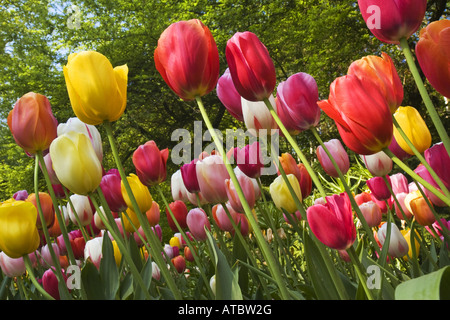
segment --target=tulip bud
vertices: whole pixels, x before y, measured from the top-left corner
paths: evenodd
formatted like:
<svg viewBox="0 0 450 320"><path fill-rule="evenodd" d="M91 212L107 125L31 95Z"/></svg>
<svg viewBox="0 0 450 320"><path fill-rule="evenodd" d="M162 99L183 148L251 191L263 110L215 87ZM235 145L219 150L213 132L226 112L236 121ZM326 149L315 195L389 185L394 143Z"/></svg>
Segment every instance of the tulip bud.
<svg viewBox="0 0 450 320"><path fill-rule="evenodd" d="M395 137L393 137L391 143L388 148L394 155L402 161L403 161L410 158L412 155L403 150L399 145L396 140Z"/></svg>
<svg viewBox="0 0 450 320"><path fill-rule="evenodd" d="M259 143L260 142L256 141L251 144L246 145L244 148L234 148L233 150L234 158L236 162L237 167L246 175L251 178L257 178L261 176L261 171L264 166L262 160L262 156Z"/></svg>
<svg viewBox="0 0 450 320"><path fill-rule="evenodd" d="M233 225L227 213L222 204L216 204L212 209L212 211L213 217L216 222L216 223L221 230L231 232L234 230ZM231 218L237 226L237 216L238 214L229 203L226 203L226 207Z"/></svg>
<svg viewBox="0 0 450 320"><path fill-rule="evenodd" d="M450 190L450 157L445 147L442 142L440 142L425 150L424 155L425 159L430 166L435 172L438 177L439 177L446 188Z"/></svg>
<svg viewBox="0 0 450 320"><path fill-rule="evenodd" d="M394 0L358 0L358 4L362 15L369 29L380 41L391 44L398 44L401 38L408 38L418 30L425 15L427 4L427 0L404 0L400 1Z"/></svg>
<svg viewBox="0 0 450 320"><path fill-rule="evenodd" d="M122 194L121 187L121 178L118 169L110 169L102 178L100 185L101 190L109 207L111 211L116 212L122 212L127 209L127 205Z"/></svg>
<svg viewBox="0 0 450 320"><path fill-rule="evenodd" d="M152 278L158 281L159 281L161 277L160 270L157 264L155 263L157 262L152 262Z"/></svg>
<svg viewBox="0 0 450 320"><path fill-rule="evenodd" d="M395 201L394 203L395 207L395 211L398 218L402 220L410 219L412 216L410 209L406 206L405 201L405 200L409 193L403 192L399 193L395 195L399 204L400 204L400 208Z"/></svg>
<svg viewBox="0 0 450 320"><path fill-rule="evenodd" d="M191 193L197 193L201 190L200 189L197 177L196 168L196 164L199 160L198 159L194 159L189 163L184 164L180 169L184 185L185 186L187 191Z"/></svg>
<svg viewBox="0 0 450 320"><path fill-rule="evenodd" d="M327 142L324 142L324 144L335 161L340 170L342 174L346 174L350 167L349 158L347 153L341 143L338 139L332 139ZM325 151L322 146L318 146L316 150L316 154L321 165L325 172L329 175L333 177L337 178L339 175L333 164Z"/></svg>
<svg viewBox="0 0 450 320"><path fill-rule="evenodd" d="M250 101L243 98L241 100L243 116L245 125L249 133L256 137L263 136L271 135L275 133L278 126L275 120L267 107L263 101ZM272 94L268 99L274 109L276 107L276 103Z"/></svg>
<svg viewBox="0 0 450 320"><path fill-rule="evenodd" d="M375 178L367 179L366 183L372 193L372 194L378 201L382 201L387 200L391 198L391 194L389 189L385 181L382 177L373 177ZM386 179L390 185L390 177L386 175Z"/></svg>
<svg viewBox="0 0 450 320"><path fill-rule="evenodd" d="M43 275L42 278L42 285L45 291L50 295L56 300L60 300L59 286L59 282L54 270L53 266L52 268L46 270ZM64 281L67 281L67 277L68 278L65 274L64 269L61 270L63 275Z"/></svg>
<svg viewBox="0 0 450 320"><path fill-rule="evenodd" d="M211 230L210 223L206 214L204 210L199 208L194 209L190 210L186 218L186 223L190 231L196 240L201 241L205 241L207 236L206 233L205 228Z"/></svg>
<svg viewBox="0 0 450 320"><path fill-rule="evenodd" d="M93 217L94 212L91 205L90 199L86 196L74 194L74 195L69 196L75 210L75 212L70 204L68 207L68 211L70 219L74 224L78 225L78 220L80 220L81 226L85 226L89 225Z"/></svg>
<svg viewBox="0 0 450 320"><path fill-rule="evenodd" d="M229 68L227 68L222 76L219 78L216 89L217 95L219 99L225 107L230 114L237 120L242 122L244 121L242 112L241 97L237 91L235 87L230 73Z"/></svg>
<svg viewBox="0 0 450 320"><path fill-rule="evenodd" d="M380 208L376 203L372 201L368 201L359 205L359 208L367 223L370 228L378 226L381 222L382 217L382 213Z"/></svg>
<svg viewBox="0 0 450 320"><path fill-rule="evenodd" d="M276 78L275 67L267 49L255 34L247 31L248 32L237 32L228 40L225 53L232 79L236 89L243 98L250 101L261 101L270 97L274 90L276 85Z"/></svg>
<svg viewBox="0 0 450 320"><path fill-rule="evenodd" d="M187 245L185 248L184 246L184 256L187 261L192 262L194 261L194 256L191 250Z"/></svg>
<svg viewBox="0 0 450 320"><path fill-rule="evenodd" d="M36 93L30 92L21 97L16 103L13 109L9 113L7 119L8 126L16 142L23 150L29 154L34 154L40 151L44 151L48 149L51 143L57 136L57 121L52 112L50 103L47 97Z"/></svg>
<svg viewBox="0 0 450 320"><path fill-rule="evenodd" d="M388 245L388 253L393 257L400 258L407 254L409 250L409 246L408 243L398 228L394 223L391 223L390 241ZM378 239L383 247L385 242L388 224L384 223L380 228L377 233Z"/></svg>
<svg viewBox="0 0 450 320"><path fill-rule="evenodd" d="M55 212L53 206L53 202L49 194L44 192L39 192L39 199L40 205L44 219L46 223L47 228L51 227L55 220ZM38 211L37 198L35 193L34 193L29 195L25 201L32 203ZM38 229L42 229L42 223L39 213L38 215L36 225Z"/></svg>
<svg viewBox="0 0 450 320"><path fill-rule="evenodd" d="M228 199L225 180L230 178L230 177L221 156L217 155L212 155L201 160L196 163L196 169L197 177L199 184L201 192L206 201L210 203L219 203L226 202Z"/></svg>
<svg viewBox="0 0 450 320"><path fill-rule="evenodd" d="M144 213L150 209L152 205L153 199L147 186L146 186L140 181L139 177L134 174L130 174L127 178L129 185L138 205L140 212ZM121 181L121 191L125 202L129 208L134 210L133 205L128 194L123 181Z"/></svg>
<svg viewBox="0 0 450 320"><path fill-rule="evenodd" d="M418 224L424 226L428 226L432 224L436 221L435 217L432 211L432 204L427 202L420 192L419 190L415 192L411 193L406 196L405 201L406 206L413 215Z"/></svg>
<svg viewBox="0 0 450 320"><path fill-rule="evenodd" d="M392 186L392 190L394 194L403 193L408 193L409 191L408 185L408 181L405 175L401 173L397 173L390 176L390 181Z"/></svg>
<svg viewBox="0 0 450 320"><path fill-rule="evenodd" d="M152 186L160 183L166 180L166 165L169 153L167 148L161 151L159 149L154 141L148 141L143 145L139 146L135 151L132 158L138 176L142 183L147 186Z"/></svg>
<svg viewBox="0 0 450 320"><path fill-rule="evenodd" d="M12 258L5 254L5 252L0 252L0 267L3 274L10 278L19 277L25 273L26 271L25 263L24 262L23 257L16 258Z"/></svg>
<svg viewBox="0 0 450 320"><path fill-rule="evenodd" d="M149 222L150 226L152 226L152 227L158 224L160 220L160 209L159 205L156 201L152 201L152 206L146 213L147 218Z"/></svg>
<svg viewBox="0 0 450 320"><path fill-rule="evenodd" d="M360 155L366 167L372 175L377 176L384 176L388 174L392 171L393 161L382 151L371 155Z"/></svg>
<svg viewBox="0 0 450 320"><path fill-rule="evenodd" d="M184 257L180 255L177 256L171 259L172 263L177 271L177 272L181 274L185 270L186 266L186 262Z"/></svg>
<svg viewBox="0 0 450 320"><path fill-rule="evenodd" d="M29 196L27 191L25 190L22 190L18 191L13 195L13 199L17 201L26 200L28 197Z"/></svg>
<svg viewBox="0 0 450 320"><path fill-rule="evenodd" d="M402 230L400 231L401 233L404 237L408 244L409 249L407 253L403 258L406 261L413 258L412 248L411 241L411 229L407 229L409 230ZM414 235L415 252L416 258L419 254L420 246L420 242L418 241L419 235L416 230Z"/></svg>
<svg viewBox="0 0 450 320"><path fill-rule="evenodd" d="M123 212L123 219L122 217L123 225L124 228L127 232L131 233L135 232L140 226L140 224L139 219L137 215L132 209L128 208L124 214Z"/></svg>
<svg viewBox="0 0 450 320"><path fill-rule="evenodd" d="M74 193L82 195L86 195L95 191L100 184L102 177L102 167L90 140L83 134L74 131L70 131L55 139L50 146L50 153L53 163L53 167L60 182L66 187Z"/></svg>
<svg viewBox="0 0 450 320"><path fill-rule="evenodd" d="M37 217L38 213L34 205L28 202L20 201L16 201L12 202L7 202L0 205L0 250L12 258L18 258L33 252L39 247L40 241L38 230L36 226Z"/></svg>
<svg viewBox="0 0 450 320"><path fill-rule="evenodd" d="M270 185L269 189L272 199L274 203L277 208L286 210L290 214L297 212L297 206L293 196L292 196L284 179L283 176L278 176ZM299 183L297 179L293 174L286 175L286 176L295 194L299 201L302 201L302 197Z"/></svg>
<svg viewBox="0 0 450 320"><path fill-rule="evenodd" d="M103 237L96 237L86 242L84 252L84 259L87 260L89 259L98 269L100 266L100 262L102 258L102 253Z"/></svg>
<svg viewBox="0 0 450 320"><path fill-rule="evenodd" d="M394 117L405 134L414 146L418 151L420 153L422 153L431 146L432 139L431 134L425 122L418 111L415 108L407 106L409 107L399 107L397 111L394 113ZM409 154L414 155L414 153L400 134L398 130L394 126L394 137L401 148Z"/></svg>
<svg viewBox="0 0 450 320"><path fill-rule="evenodd" d="M311 75L304 73L296 73L288 78L287 80L280 83L277 88L277 96L276 105L277 114L287 130L295 134L309 129L316 126L320 119L321 111L317 103L319 99L319 96L317 84L315 80Z"/></svg>
<svg viewBox="0 0 450 320"><path fill-rule="evenodd" d="M433 21L420 31L419 41L417 42L415 52L421 68L427 79L434 88L445 97L450 98L450 88L448 84L450 83L450 73L448 69L450 62L450 48L448 40L448 36L450 28L450 21L447 19L443 19L438 21Z"/></svg>
<svg viewBox="0 0 450 320"><path fill-rule="evenodd" d="M253 183L249 177L243 174L235 176L236 177L244 195L246 201L250 208L254 207L256 200L255 196L255 192ZM237 193L236 188L234 184L231 179L225 180L226 186L226 190L229 202L235 211L242 213L244 212L243 206L239 197Z"/></svg>
<svg viewBox="0 0 450 320"><path fill-rule="evenodd" d="M125 110L127 99L128 66L124 65L113 68L109 60L103 55L94 51L82 51L84 52L74 53L69 55L67 65L63 67L63 71L72 108L75 114L82 122L92 125L97 125L106 121L113 122L119 119Z"/></svg>
<svg viewBox="0 0 450 320"><path fill-rule="evenodd" d="M176 220L180 227L181 228L183 229L187 227L186 221L187 213L188 215L188 210L186 204L180 200L177 200L169 204L169 207ZM178 231L178 229L170 214L169 209L166 208L166 214L168 223L170 228L174 231Z"/></svg>

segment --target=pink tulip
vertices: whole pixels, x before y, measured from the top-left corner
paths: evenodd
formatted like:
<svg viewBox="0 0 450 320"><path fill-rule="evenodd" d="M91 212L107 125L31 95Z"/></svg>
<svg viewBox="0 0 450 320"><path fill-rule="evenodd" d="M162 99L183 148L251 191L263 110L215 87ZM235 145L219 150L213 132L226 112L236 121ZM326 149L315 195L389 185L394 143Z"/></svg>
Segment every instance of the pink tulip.
<svg viewBox="0 0 450 320"><path fill-rule="evenodd" d="M194 238L199 241L205 241L207 236L206 233L205 228L211 230L210 223L206 214L204 210L199 208L195 208L190 210L186 218L186 222L189 229Z"/></svg>
<svg viewBox="0 0 450 320"><path fill-rule="evenodd" d="M408 181L405 175L401 173L397 173L390 176L390 181L392 186L392 190L394 194L403 193L409 193L408 182Z"/></svg>
<svg viewBox="0 0 450 320"><path fill-rule="evenodd" d="M396 196L397 200L400 205L400 207L396 204L398 203L394 201L395 211L396 214L399 219L404 220L406 219L404 218L410 219L412 218L412 214L410 210L408 208L405 203L405 200L408 194L409 193L403 192L399 193L397 193Z"/></svg>
<svg viewBox="0 0 450 320"><path fill-rule="evenodd" d="M230 114L236 119L243 122L244 121L242 112L241 97L237 91L234 85L229 68L227 68L222 76L219 78L216 89L217 95L219 99L225 107Z"/></svg>
<svg viewBox="0 0 450 320"><path fill-rule="evenodd" d="M348 155L341 143L338 139L332 139L327 142L324 142L324 144L328 150L335 161L343 175L348 171L350 166L349 159ZM325 172L329 175L333 177L339 177L339 175L333 164L325 151L322 146L318 146L316 150L316 154L321 165Z"/></svg>
<svg viewBox="0 0 450 320"><path fill-rule="evenodd" d="M213 204L226 202L228 199L225 180L230 178L230 177L221 156L217 155L211 155L199 161L196 164L197 177L201 192L206 201Z"/></svg>
<svg viewBox="0 0 450 320"><path fill-rule="evenodd" d="M256 201L255 196L255 192L253 183L250 178L243 174L236 176L239 184L244 194L246 200L250 208L254 206ZM240 213L244 213L243 205L242 204L237 193L236 188L234 184L231 179L225 180L226 186L226 190L229 201L234 210Z"/></svg>
<svg viewBox="0 0 450 320"><path fill-rule="evenodd" d="M364 202L364 203L358 206L367 223L370 228L378 226L381 222L382 217L382 213L380 208L376 203L372 201Z"/></svg>
<svg viewBox="0 0 450 320"><path fill-rule="evenodd" d="M254 33L247 32L238 32L229 39L227 43L225 53L231 76L236 89L243 98L250 101L262 101L266 98L270 97L274 90L276 85L276 76L275 67L267 49Z"/></svg>
<svg viewBox="0 0 450 320"><path fill-rule="evenodd" d="M319 99L319 96L317 84L315 80L311 75L304 73L296 73L288 78L287 80L280 83L277 88L277 92L276 107L277 113L287 130L291 132L298 133L309 129L316 126L320 119L321 111L317 103Z"/></svg>
<svg viewBox="0 0 450 320"><path fill-rule="evenodd" d="M17 258L12 258L8 256L2 251L1 253L0 251L0 266L1 270L6 276L11 278L18 277L24 274L26 271L25 263L24 262L23 257ZM28 256L34 255L34 253L33 253Z"/></svg>
<svg viewBox="0 0 450 320"><path fill-rule="evenodd" d="M212 211L213 217L216 222L216 223L221 230L231 232L234 230L233 225L227 213L222 204L218 204L213 207ZM237 223L237 218L238 212L235 211L229 203L226 203L226 207L234 223Z"/></svg>
<svg viewBox="0 0 450 320"><path fill-rule="evenodd" d="M384 176L388 174L392 171L393 161L382 151L371 155L360 155L366 167L372 175L377 176Z"/></svg>
<svg viewBox="0 0 450 320"><path fill-rule="evenodd" d="M403 161L411 157L412 155L402 149L397 142L394 136L393 135L391 142L391 143L388 148L394 155L402 161Z"/></svg>
<svg viewBox="0 0 450 320"><path fill-rule="evenodd" d="M257 178L261 176L261 171L264 167L264 164L262 162L262 156L259 143L260 142L256 141L251 144L246 145L244 148L233 148L235 162L240 170L246 175L251 178Z"/></svg>
<svg viewBox="0 0 450 320"><path fill-rule="evenodd" d="M424 151L424 156L427 162L441 180L444 185L448 189L450 189L450 157L443 143L441 142L434 145L428 149Z"/></svg>
<svg viewBox="0 0 450 320"><path fill-rule="evenodd" d="M372 193L372 194L377 200L382 201L387 200L391 198L391 194L388 187L386 183L382 177L373 177L375 178L367 179L366 183ZM387 180L390 185L390 180L389 176L386 176Z"/></svg>
<svg viewBox="0 0 450 320"><path fill-rule="evenodd" d="M307 209L307 217L311 230L322 243L331 248L338 250L346 250L353 244L356 238L356 229L353 220L353 216L351 204L347 194L328 196L326 198L327 203L324 205L313 205Z"/></svg>

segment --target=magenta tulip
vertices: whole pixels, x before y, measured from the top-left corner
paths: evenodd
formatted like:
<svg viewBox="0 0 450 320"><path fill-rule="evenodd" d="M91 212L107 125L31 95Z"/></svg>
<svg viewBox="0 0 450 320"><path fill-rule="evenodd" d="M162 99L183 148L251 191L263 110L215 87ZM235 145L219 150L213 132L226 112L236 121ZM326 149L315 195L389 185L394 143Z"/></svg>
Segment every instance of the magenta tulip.
<svg viewBox="0 0 450 320"><path fill-rule="evenodd" d="M234 148L233 153L234 151L234 158L236 162L238 168L246 175L251 178L257 178L261 176L261 171L264 167L264 164L262 162L262 156L259 143L260 142L256 141L251 144L247 145L243 148Z"/></svg>
<svg viewBox="0 0 450 320"><path fill-rule="evenodd" d="M51 268L46 270L43 275L42 278L42 285L45 291L49 294L56 300L60 300L59 285L59 283L53 267ZM66 277L65 272L62 268L62 272L64 280L67 281L67 275Z"/></svg>
<svg viewBox="0 0 450 320"><path fill-rule="evenodd" d="M396 140L394 136L393 135L391 143L388 147L391 152L398 158L403 161L411 157L412 155L403 150L399 145Z"/></svg>
<svg viewBox="0 0 450 320"><path fill-rule="evenodd" d="M276 85L276 76L275 67L267 49L264 45L254 33L248 31L244 32L237 32L233 37L228 40L225 53L231 76L236 89L241 96L247 100L252 101L262 101L272 95Z"/></svg>
<svg viewBox="0 0 450 320"><path fill-rule="evenodd" d="M119 171L116 169L110 169L102 178L100 185L101 190L104 195L106 201L111 211L116 212L123 212L127 210L127 205L122 195L121 188L121 179Z"/></svg>
<svg viewBox="0 0 450 320"><path fill-rule="evenodd" d="M442 142L436 144L429 148L424 152L425 159L430 166L441 180L444 185L447 189L450 189L450 157Z"/></svg>
<svg viewBox="0 0 450 320"><path fill-rule="evenodd" d="M298 133L309 129L316 126L320 119L321 110L318 105L319 96L317 83L311 75L304 73L298 73L289 77L287 80L280 83L277 88L277 94L276 105L277 114L288 131L295 133Z"/></svg>
<svg viewBox="0 0 450 320"><path fill-rule="evenodd" d="M196 162L198 162L198 159L194 159L189 163L184 164L180 169L184 185L189 193L197 193L201 190L200 189L197 177L196 168Z"/></svg>
<svg viewBox="0 0 450 320"><path fill-rule="evenodd" d="M328 196L326 198L327 203L324 205L319 204L311 206L307 210L307 217L311 230L322 243L331 248L338 250L345 250L352 246L356 238L356 229L353 220L353 216L351 204L347 194Z"/></svg>
<svg viewBox="0 0 450 320"><path fill-rule="evenodd" d="M229 113L236 119L243 122L244 120L242 112L241 96L237 91L235 87L230 73L229 68L227 68L224 73L219 79L217 84L216 91L218 97Z"/></svg>
<svg viewBox="0 0 450 320"><path fill-rule="evenodd" d="M372 178L367 180L366 183L370 190L372 194L378 201L382 201L387 200L391 198L391 194L389 189L384 180L383 177L374 177ZM390 185L390 177L386 176L387 180Z"/></svg>
<svg viewBox="0 0 450 320"><path fill-rule="evenodd" d="M346 174L350 166L349 159L348 155L341 143L338 139L332 139L327 142L324 142L325 147L326 147L335 161L342 174ZM321 165L325 172L329 175L333 177L339 177L338 171L335 168L333 164L325 151L322 146L318 146L316 150L316 154Z"/></svg>

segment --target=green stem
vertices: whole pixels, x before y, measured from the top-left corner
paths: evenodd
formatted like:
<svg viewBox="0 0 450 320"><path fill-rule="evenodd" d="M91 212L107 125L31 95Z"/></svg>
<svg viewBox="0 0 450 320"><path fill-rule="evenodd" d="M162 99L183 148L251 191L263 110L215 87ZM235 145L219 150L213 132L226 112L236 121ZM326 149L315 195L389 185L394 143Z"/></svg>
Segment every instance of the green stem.
<svg viewBox="0 0 450 320"><path fill-rule="evenodd" d="M437 112L425 87L416 64L410 47L406 38L402 38L400 41L400 45L402 49L409 67L425 105L428 112L447 151L450 157L450 140L447 131L443 125Z"/></svg>
<svg viewBox="0 0 450 320"><path fill-rule="evenodd" d="M272 116L281 130L284 135L291 145L303 164L310 175L314 183L318 189L323 198L325 198L326 194L320 181L316 174L309 164L309 163L304 155L301 151L296 142L285 127L268 99L265 99L264 101Z"/></svg>
<svg viewBox="0 0 450 320"><path fill-rule="evenodd" d="M52 296L47 293L43 287L39 284L34 275L34 274L30 259L28 255L24 255L23 258L28 275L30 279L38 291L42 294L45 299L50 300L55 300Z"/></svg>
<svg viewBox="0 0 450 320"><path fill-rule="evenodd" d="M350 248L346 250L350 257L351 261L354 266L355 270L360 281L360 285L362 285L368 299L370 300L374 300L374 299L370 290L367 286L367 279L365 276L364 268L360 262L358 257L353 246L350 247Z"/></svg>
<svg viewBox="0 0 450 320"><path fill-rule="evenodd" d="M150 228L148 220L143 216L146 214L141 212L126 175L121 161L119 155L113 134L111 122L105 121L104 125L111 148L112 153L114 158L123 183L132 205L133 209L137 215L137 216L147 238L150 243L151 254L159 268L169 288L172 292L176 300L181 300L182 296L178 287L177 287L173 278L170 274L166 264L163 259L163 257L160 252L154 251L160 248L162 249L161 244L154 233Z"/></svg>
<svg viewBox="0 0 450 320"><path fill-rule="evenodd" d="M203 104L201 97L196 97L197 104L199 108L203 118L220 154L223 158L225 166L236 189L236 191L241 202L248 220L254 231L255 237L257 241L271 273L278 286L282 298L288 300L290 295L281 276L281 272L276 263L273 253L264 238L259 226L254 217L239 183L233 169L228 160L225 152L219 138L216 133L210 121Z"/></svg>
<svg viewBox="0 0 450 320"><path fill-rule="evenodd" d="M450 198L446 196L425 180L422 178L412 170L397 157L388 149L390 148L384 148L383 150L395 163L415 180L420 183L420 184L431 192L445 203L450 206Z"/></svg>

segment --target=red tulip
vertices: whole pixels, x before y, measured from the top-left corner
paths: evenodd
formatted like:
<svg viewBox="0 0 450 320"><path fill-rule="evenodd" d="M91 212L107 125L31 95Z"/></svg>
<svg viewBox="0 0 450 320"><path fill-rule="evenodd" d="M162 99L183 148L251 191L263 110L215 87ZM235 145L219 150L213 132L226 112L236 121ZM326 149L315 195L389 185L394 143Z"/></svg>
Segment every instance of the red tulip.
<svg viewBox="0 0 450 320"><path fill-rule="evenodd" d="M177 255L177 256L171 259L171 261L178 273L183 273L186 267L186 261L184 257L180 255Z"/></svg>
<svg viewBox="0 0 450 320"><path fill-rule="evenodd" d="M346 250L353 244L356 238L356 229L354 224L351 204L347 194L328 196L326 198L327 203L324 205L319 204L311 206L307 210L307 217L311 230L322 243L331 248L338 250Z"/></svg>
<svg viewBox="0 0 450 320"><path fill-rule="evenodd" d="M186 221L186 217L188 213L188 210L186 204L180 200L177 200L169 204L170 209L172 212L176 220L181 228L183 229L187 227ZM173 231L178 231L178 229L170 214L169 209L166 208L166 213L169 226Z"/></svg>
<svg viewBox="0 0 450 320"><path fill-rule="evenodd" d="M311 194L312 188L312 179L304 164L300 163L296 165L299 169L300 173L300 178L299 182L302 195L302 199L304 199Z"/></svg>
<svg viewBox="0 0 450 320"><path fill-rule="evenodd" d="M184 164L180 169L184 185L189 193L197 193L201 190L200 189L197 177L196 168L196 162L200 160L196 159L195 159L189 163Z"/></svg>
<svg viewBox="0 0 450 320"><path fill-rule="evenodd" d="M387 101L380 87L374 85L373 81L367 78L359 78L354 75L348 75L338 78L333 82L330 88L330 95L328 100L319 101L319 107L331 118L335 121L342 139L348 148L361 155L368 155L376 153L382 150L390 145L393 135L393 124L391 112Z"/></svg>
<svg viewBox="0 0 450 320"><path fill-rule="evenodd" d="M54 268L55 267L51 267L51 268L46 270L43 275L42 278L42 285L45 291L49 294L56 300L60 300L59 286L59 282L55 273ZM62 272L64 280L67 281L68 278L63 269L62 268Z"/></svg>
<svg viewBox="0 0 450 320"><path fill-rule="evenodd" d="M420 38L416 45L416 55L421 68L431 85L440 93L450 99L450 20L444 19L445 20L436 21L431 23L425 28L420 31Z"/></svg>
<svg viewBox="0 0 450 320"><path fill-rule="evenodd" d="M244 120L242 112L241 96L237 91L235 87L230 73L229 68L227 68L222 76L219 78L216 89L217 95L219 99L231 115L236 119L243 122Z"/></svg>
<svg viewBox="0 0 450 320"><path fill-rule="evenodd" d="M50 102L46 96L31 92L21 97L16 103L13 109L8 113L7 121L9 128L17 144L29 154L35 154L39 151L44 151L48 149L51 143L57 136L57 121L52 112Z"/></svg>
<svg viewBox="0 0 450 320"><path fill-rule="evenodd" d="M160 151L155 142L153 141L148 141L143 145L139 146L135 151L132 159L134 164L136 168L136 172L140 180L144 185L149 186L155 185L165 181L167 172L166 171L166 165L169 154L168 148Z"/></svg>
<svg viewBox="0 0 450 320"><path fill-rule="evenodd" d="M381 88L388 102L392 115L402 103L404 95L403 86L391 57L385 53L382 53L382 57L370 55L353 62L349 67L348 74L352 74L358 77L367 77L373 81L375 85Z"/></svg>
<svg viewBox="0 0 450 320"><path fill-rule="evenodd" d="M243 98L250 101L262 101L272 95L276 85L276 78L275 67L267 49L255 34L247 31L245 32L237 32L232 38L228 40L226 47L226 58L234 85L236 89Z"/></svg>
<svg viewBox="0 0 450 320"><path fill-rule="evenodd" d="M216 86L219 76L220 70L218 49L210 31L199 19L193 19L188 21L181 21L171 24L160 36L157 47L154 53L154 59L156 67L166 83L182 100L192 100L199 96L204 96L213 90Z"/></svg>
<svg viewBox="0 0 450 320"><path fill-rule="evenodd" d="M121 191L121 178L118 169L111 169L103 176L100 185L101 190L104 195L106 201L111 211L116 212L124 212L128 208Z"/></svg>
<svg viewBox="0 0 450 320"><path fill-rule="evenodd" d="M316 126L320 119L321 110L318 106L319 95L316 81L311 75L304 73L298 73L289 77L287 80L280 83L277 88L277 98L276 102L277 110L277 114L288 131L298 133L309 129Z"/></svg>
<svg viewBox="0 0 450 320"><path fill-rule="evenodd" d="M418 30L424 18L427 6L427 0L358 0L359 7L362 15L368 27L375 37L383 42L393 44L399 44L400 38L408 38Z"/></svg>

